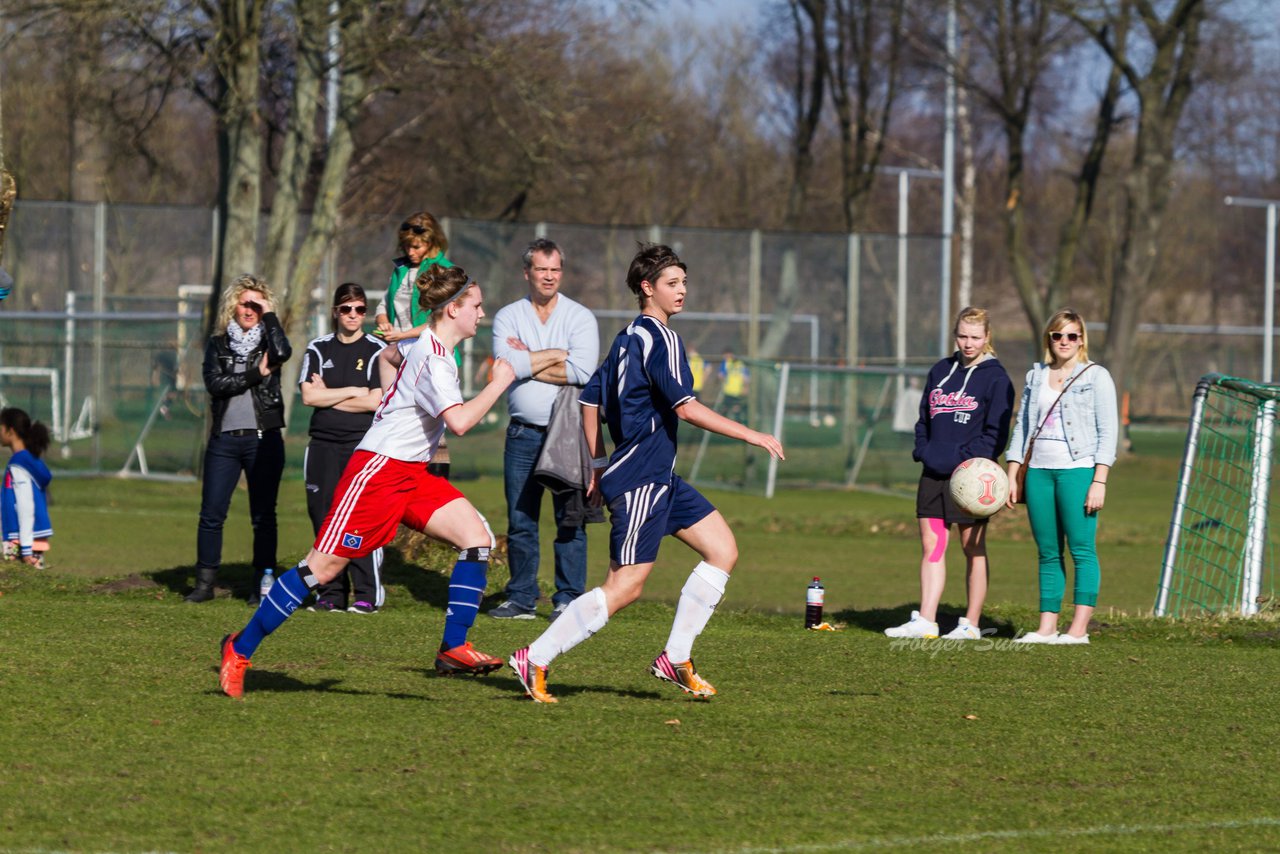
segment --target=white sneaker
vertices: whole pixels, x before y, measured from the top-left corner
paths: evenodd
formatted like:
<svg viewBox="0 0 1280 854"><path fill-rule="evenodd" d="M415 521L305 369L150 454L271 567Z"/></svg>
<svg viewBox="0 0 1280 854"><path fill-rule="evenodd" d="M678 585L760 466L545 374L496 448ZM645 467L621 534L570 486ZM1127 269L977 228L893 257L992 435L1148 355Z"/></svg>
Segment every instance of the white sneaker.
<svg viewBox="0 0 1280 854"><path fill-rule="evenodd" d="M1060 633L1053 642L1058 645L1088 645L1090 642L1088 634L1079 637L1071 635L1067 633Z"/></svg>
<svg viewBox="0 0 1280 854"><path fill-rule="evenodd" d="M1058 639L1060 635L1056 633L1044 635L1034 632L1029 632L1014 640L1013 643L1018 644L1055 644L1059 643Z"/></svg>
<svg viewBox="0 0 1280 854"><path fill-rule="evenodd" d="M960 617L956 628L942 637L942 639L953 640L977 640L981 638L982 634L979 628L971 623L966 617Z"/></svg>
<svg viewBox="0 0 1280 854"><path fill-rule="evenodd" d="M918 611L914 610L911 613L911 618L907 623L884 630L885 635L892 638L921 638L934 639L938 638L938 623L923 619Z"/></svg>

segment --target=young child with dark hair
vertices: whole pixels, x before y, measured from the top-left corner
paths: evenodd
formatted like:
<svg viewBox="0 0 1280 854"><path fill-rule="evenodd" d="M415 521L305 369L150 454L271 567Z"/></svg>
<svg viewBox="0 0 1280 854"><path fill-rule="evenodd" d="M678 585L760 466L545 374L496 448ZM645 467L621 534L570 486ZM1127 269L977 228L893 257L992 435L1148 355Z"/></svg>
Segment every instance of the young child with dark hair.
<svg viewBox="0 0 1280 854"><path fill-rule="evenodd" d="M50 432L43 423L32 420L26 412L17 408L0 409L0 444L13 452L4 473L3 486L0 495L0 520L5 560L18 560L37 568L44 568L44 554L49 548L49 539L53 533L47 506L47 489L53 475L40 458L50 445Z"/></svg>

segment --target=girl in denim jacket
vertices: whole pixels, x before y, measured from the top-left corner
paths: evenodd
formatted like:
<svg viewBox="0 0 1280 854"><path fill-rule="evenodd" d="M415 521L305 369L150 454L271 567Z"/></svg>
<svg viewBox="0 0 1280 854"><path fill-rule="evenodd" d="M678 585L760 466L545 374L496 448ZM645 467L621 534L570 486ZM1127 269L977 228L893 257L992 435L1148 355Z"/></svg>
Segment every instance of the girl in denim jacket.
<svg viewBox="0 0 1280 854"><path fill-rule="evenodd" d="M1088 624L1096 605L1101 580L1096 550L1097 515L1104 504L1110 471L1117 458L1118 412L1115 384L1107 369L1088 359L1087 329L1083 317L1071 309L1061 309L1050 318L1043 333L1044 361L1034 365L1028 374L1007 457L1010 486L1009 507L1018 501L1017 473L1026 464L1025 484L1027 512L1039 555L1040 599L1039 629L1018 639L1022 643L1088 644ZM1065 588L1064 539L1071 554L1075 572L1073 619L1066 633L1058 634L1058 620ZM1034 436L1034 444L1027 460L1027 443Z"/></svg>

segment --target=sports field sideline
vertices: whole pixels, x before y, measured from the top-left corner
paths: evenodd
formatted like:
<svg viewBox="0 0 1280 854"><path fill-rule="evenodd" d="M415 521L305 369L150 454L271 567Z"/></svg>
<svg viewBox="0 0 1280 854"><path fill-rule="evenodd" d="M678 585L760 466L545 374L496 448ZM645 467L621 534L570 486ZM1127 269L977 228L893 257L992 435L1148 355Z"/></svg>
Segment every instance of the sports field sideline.
<svg viewBox="0 0 1280 854"><path fill-rule="evenodd" d="M984 851L1086 846L1094 850L1265 850L1280 846L1279 721L1272 702L1280 629L1275 619L1168 621L1149 618L1177 458L1164 453L1121 460L1101 530L1102 598L1090 648L1011 648L1006 640L1035 624L1034 559L1023 516L1003 512L992 525L991 639L973 643L889 642L879 630L902 619L916 593L917 548L910 499L858 493L789 492L773 500L719 493L714 498L738 533L743 553L720 613L699 642L698 663L722 692L711 701L689 700L646 674L690 562L676 543L665 546L644 602L607 626L586 655L565 655L552 670L559 706L530 704L508 671L480 679L440 679L430 672L445 577L390 559L388 608L375 616L300 614L275 636L247 676L245 702L230 701L216 690L217 640L247 616L242 597L185 606L199 496L196 485L66 479L55 484L58 535L48 573L4 568L0 580L0 850L222 851L263 850L562 850L799 851L888 850L961 845ZM298 556L310 541L300 483L286 481L281 491L281 558ZM474 633L477 646L501 655L529 641L545 624L481 619ZM805 583L817 573L827 586L828 617L846 624L842 633L806 633L799 627ZM227 527L227 578L248 582L248 527L240 494ZM462 486L486 515L501 519L501 484L481 479ZM942 621L954 620L963 597L959 562L953 560ZM603 535L592 543L592 579L604 572ZM413 558L443 567L446 558L429 550ZM494 593L506 576L500 564L489 581Z"/></svg>

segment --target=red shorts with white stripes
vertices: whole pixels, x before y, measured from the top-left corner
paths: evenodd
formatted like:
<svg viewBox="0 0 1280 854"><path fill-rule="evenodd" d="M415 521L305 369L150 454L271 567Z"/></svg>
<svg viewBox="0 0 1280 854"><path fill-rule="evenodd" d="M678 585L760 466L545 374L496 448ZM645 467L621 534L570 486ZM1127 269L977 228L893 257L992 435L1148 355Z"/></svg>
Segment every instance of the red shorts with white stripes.
<svg viewBox="0 0 1280 854"><path fill-rule="evenodd" d="M348 558L363 557L393 540L400 523L422 532L436 510L463 496L448 480L427 473L426 462L405 462L367 451L356 451L352 456L335 491L333 502L313 547L321 553Z"/></svg>

